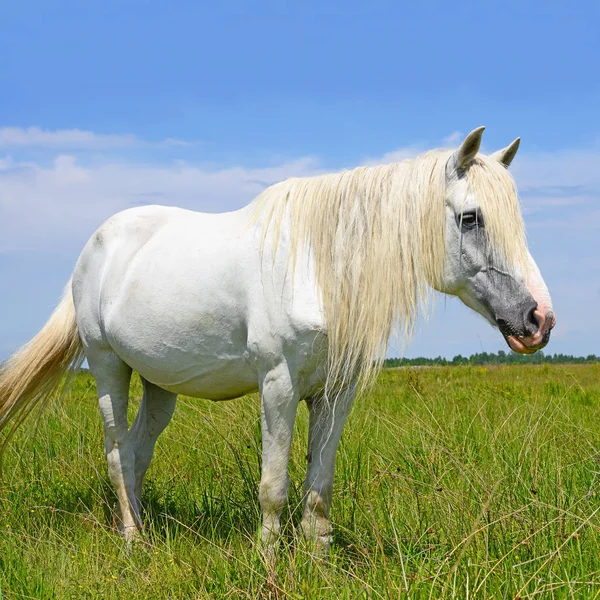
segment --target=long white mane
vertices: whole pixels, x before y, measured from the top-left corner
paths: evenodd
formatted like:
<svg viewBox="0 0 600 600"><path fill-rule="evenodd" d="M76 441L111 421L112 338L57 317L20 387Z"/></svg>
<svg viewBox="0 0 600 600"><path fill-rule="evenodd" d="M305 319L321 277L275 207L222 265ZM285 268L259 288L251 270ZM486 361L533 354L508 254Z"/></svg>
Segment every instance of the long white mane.
<svg viewBox="0 0 600 600"><path fill-rule="evenodd" d="M434 150L412 160L374 167L360 167L353 170L307 178L293 178L274 185L262 192L253 202L253 219L264 221L264 236L272 235L276 248L283 219L291 218L291 238L290 265L295 265L301 247L309 248L312 254L326 319L328 340L328 383L337 387L346 385L358 376L363 386L370 383L383 361L390 336L397 328L404 342L409 341L418 312L428 306L432 287L439 287L445 263L445 231L446 165L452 151ZM489 259L510 269L526 264L526 240L515 183L506 169L494 158L478 155L465 173L469 189L478 201L484 218Z"/></svg>

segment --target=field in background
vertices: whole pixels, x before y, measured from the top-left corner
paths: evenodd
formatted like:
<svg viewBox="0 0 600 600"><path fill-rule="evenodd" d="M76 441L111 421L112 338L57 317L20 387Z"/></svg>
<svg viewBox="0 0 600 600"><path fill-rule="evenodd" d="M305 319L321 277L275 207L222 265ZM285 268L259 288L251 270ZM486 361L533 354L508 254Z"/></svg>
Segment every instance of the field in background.
<svg viewBox="0 0 600 600"><path fill-rule="evenodd" d="M91 375L79 375L69 397L47 409L35 428L29 421L11 443L0 488L0 598L400 598L530 598L596 597L600 585L600 364L406 369L384 370L372 392L356 402L339 449L332 516L335 542L330 558L313 560L294 532L301 515L300 502L305 467L307 411L301 404L292 451L290 505L284 514L285 528L275 574L270 575L253 543L259 522L260 424L257 396L220 404L181 397L173 422L159 441L144 492L146 539L129 553L114 529L115 498L107 480L100 420ZM139 405L140 385L135 383L131 413Z"/></svg>

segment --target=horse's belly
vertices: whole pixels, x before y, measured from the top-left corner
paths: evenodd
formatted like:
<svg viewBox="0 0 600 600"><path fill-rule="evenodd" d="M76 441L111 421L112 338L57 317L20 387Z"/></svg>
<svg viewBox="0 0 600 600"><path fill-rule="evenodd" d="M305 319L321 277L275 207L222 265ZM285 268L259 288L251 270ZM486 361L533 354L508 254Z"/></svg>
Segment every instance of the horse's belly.
<svg viewBox="0 0 600 600"><path fill-rule="evenodd" d="M117 354L144 378L163 388L177 393L217 400L237 397L253 391L257 388L257 372L248 347L248 330L242 298L232 290L207 288L201 291L184 290L176 294L168 286L158 293L146 288L139 279L136 286L125 286L120 298L107 313L105 335ZM140 288L143 294L138 296Z"/></svg>
<svg viewBox="0 0 600 600"><path fill-rule="evenodd" d="M171 373L167 374L148 368L141 367L137 370L144 378L169 391L180 394L217 401L237 398L258 390L256 374L247 369L245 362L232 360L221 364L218 369L203 372L196 374L190 373L183 379L175 377Z"/></svg>
<svg viewBox="0 0 600 600"><path fill-rule="evenodd" d="M207 341L207 334L195 336L189 333L185 336L185 344L171 331L163 336L156 337L145 335L110 335L111 346L117 354L145 379L167 390L181 394L215 400L223 400L235 398L257 390L257 374L249 360L247 349L241 345L235 346L230 338L217 343ZM138 333L142 328L136 328Z"/></svg>

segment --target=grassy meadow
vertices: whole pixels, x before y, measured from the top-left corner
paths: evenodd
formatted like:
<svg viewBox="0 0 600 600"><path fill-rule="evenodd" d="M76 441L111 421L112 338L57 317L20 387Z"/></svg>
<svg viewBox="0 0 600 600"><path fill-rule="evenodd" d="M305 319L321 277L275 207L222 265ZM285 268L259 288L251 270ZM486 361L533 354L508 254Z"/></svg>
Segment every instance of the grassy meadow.
<svg viewBox="0 0 600 600"><path fill-rule="evenodd" d="M369 395L357 400L339 447L333 507L334 547L327 559L314 559L294 531L300 519L306 448L307 410L301 404L292 451L290 499L275 571L268 569L254 543L259 524L260 426L258 397L220 403L181 398L173 421L159 441L143 494L146 537L129 551L115 530L115 497L108 482L93 380L88 373L79 374L68 397L47 407L39 421L29 420L11 442L0 487L0 598L118 598L129 599L164 598L593 598L600 595L600 364L403 369L386 369ZM131 415L138 406L141 388L137 380L132 391Z"/></svg>

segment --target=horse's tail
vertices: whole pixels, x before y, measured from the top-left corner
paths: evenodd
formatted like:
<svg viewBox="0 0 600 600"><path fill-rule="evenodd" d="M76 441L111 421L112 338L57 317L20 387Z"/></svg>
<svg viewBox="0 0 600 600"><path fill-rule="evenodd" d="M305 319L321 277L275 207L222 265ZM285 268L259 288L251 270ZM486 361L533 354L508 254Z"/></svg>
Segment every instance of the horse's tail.
<svg viewBox="0 0 600 600"><path fill-rule="evenodd" d="M65 374L71 365L75 372L84 360L83 348L77 329L71 282L70 280L59 304L46 324L32 340L26 344L0 365L0 431L12 424L7 436L0 446L0 462L10 439L18 427L28 415L38 404L60 388Z"/></svg>

